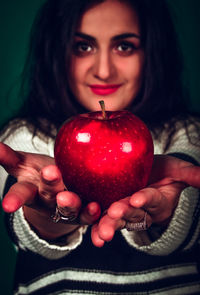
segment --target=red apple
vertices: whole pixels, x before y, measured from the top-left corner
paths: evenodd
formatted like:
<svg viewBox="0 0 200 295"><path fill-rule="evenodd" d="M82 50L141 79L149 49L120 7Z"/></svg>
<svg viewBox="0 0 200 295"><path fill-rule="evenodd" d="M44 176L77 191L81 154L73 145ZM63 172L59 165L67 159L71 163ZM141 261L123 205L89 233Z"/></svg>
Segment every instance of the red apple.
<svg viewBox="0 0 200 295"><path fill-rule="evenodd" d="M55 144L55 161L62 174L64 182L68 190L77 193L84 202L96 201L101 205L102 209L108 208L110 204L122 198L126 197L143 188L147 185L153 162L153 143L151 135L145 124L137 117L127 110L121 111L109 111L103 112L99 111L75 116L65 122L58 133Z"/></svg>

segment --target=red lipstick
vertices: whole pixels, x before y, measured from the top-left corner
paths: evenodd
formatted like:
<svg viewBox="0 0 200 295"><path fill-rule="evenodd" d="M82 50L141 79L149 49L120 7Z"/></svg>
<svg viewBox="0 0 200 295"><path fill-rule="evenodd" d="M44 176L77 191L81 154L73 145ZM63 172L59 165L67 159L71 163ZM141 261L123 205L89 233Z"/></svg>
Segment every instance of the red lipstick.
<svg viewBox="0 0 200 295"><path fill-rule="evenodd" d="M119 84L115 84L111 85L90 85L90 88L93 93L99 95L103 96L111 94L117 91L121 85Z"/></svg>

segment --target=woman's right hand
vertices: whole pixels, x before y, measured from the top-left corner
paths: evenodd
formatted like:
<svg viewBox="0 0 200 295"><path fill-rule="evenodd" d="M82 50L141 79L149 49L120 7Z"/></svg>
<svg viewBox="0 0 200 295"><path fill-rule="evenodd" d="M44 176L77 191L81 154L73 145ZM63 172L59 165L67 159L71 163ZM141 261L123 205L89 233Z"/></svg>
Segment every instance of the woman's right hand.
<svg viewBox="0 0 200 295"><path fill-rule="evenodd" d="M38 234L41 238L53 240L70 233L77 229L80 225L87 224L92 224L97 221L101 213L100 206L96 203L93 202L88 204L84 209L82 206L81 201L77 194L65 190L65 188L61 174L53 158L45 155L15 151L8 146L0 142L0 163L8 173L16 178L17 182L11 186L9 190L3 199L2 206L5 212L10 213L17 211L19 208L23 207L25 217L31 226ZM78 222L69 223L53 222L52 216L55 212L56 206L59 207L64 215L69 216L73 215L77 216Z"/></svg>

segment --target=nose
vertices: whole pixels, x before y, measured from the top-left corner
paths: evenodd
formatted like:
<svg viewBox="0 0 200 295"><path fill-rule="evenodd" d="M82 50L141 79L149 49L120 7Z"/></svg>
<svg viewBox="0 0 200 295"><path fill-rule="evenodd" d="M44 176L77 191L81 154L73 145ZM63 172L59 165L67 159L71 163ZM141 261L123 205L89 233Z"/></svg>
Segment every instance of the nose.
<svg viewBox="0 0 200 295"><path fill-rule="evenodd" d="M107 51L100 51L102 52L97 53L95 57L94 66L94 76L99 79L105 81L109 80L114 74L115 70L115 68L114 63L112 59L112 55Z"/></svg>

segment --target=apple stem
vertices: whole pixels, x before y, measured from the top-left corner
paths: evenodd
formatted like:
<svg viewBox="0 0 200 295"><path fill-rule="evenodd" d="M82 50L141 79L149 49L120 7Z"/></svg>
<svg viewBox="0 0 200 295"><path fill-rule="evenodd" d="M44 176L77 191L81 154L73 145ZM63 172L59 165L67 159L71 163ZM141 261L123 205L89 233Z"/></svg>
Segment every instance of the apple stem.
<svg viewBox="0 0 200 295"><path fill-rule="evenodd" d="M105 104L103 100L99 101L101 107L103 119L106 120L107 119L106 114L105 108Z"/></svg>

